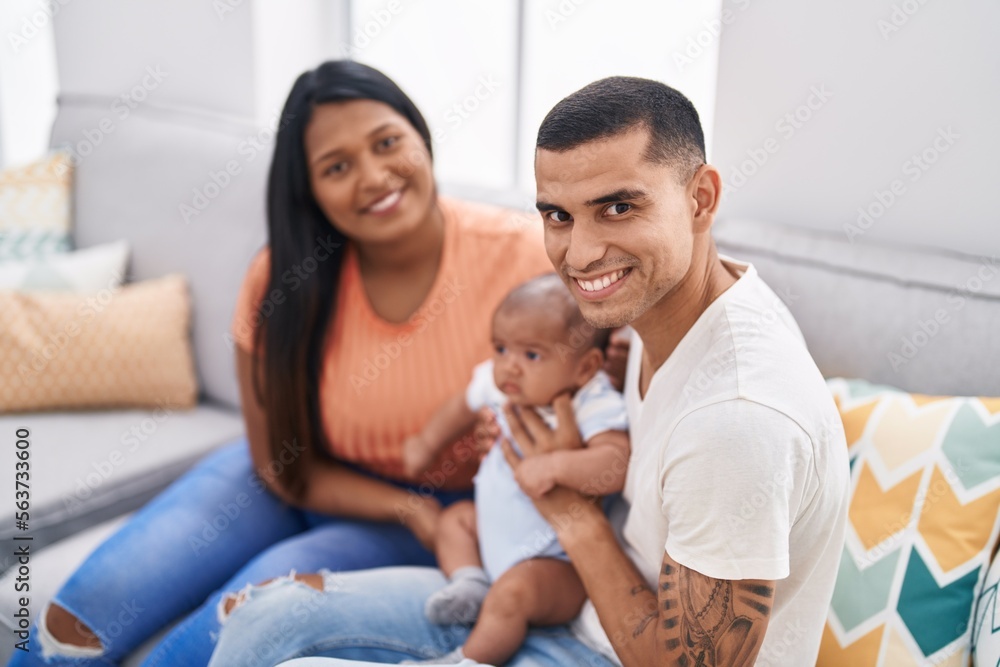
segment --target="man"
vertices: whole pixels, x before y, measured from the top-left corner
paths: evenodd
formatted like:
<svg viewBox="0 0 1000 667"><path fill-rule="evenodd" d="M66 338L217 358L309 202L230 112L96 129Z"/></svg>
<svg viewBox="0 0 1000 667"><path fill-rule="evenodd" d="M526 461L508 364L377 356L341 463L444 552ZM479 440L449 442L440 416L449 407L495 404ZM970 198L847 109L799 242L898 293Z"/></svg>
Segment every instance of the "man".
<svg viewBox="0 0 1000 667"><path fill-rule="evenodd" d="M549 521L585 584L590 600L571 630L534 632L510 665L810 665L815 661L844 541L849 481L845 441L835 406L791 316L751 266L718 256L710 231L722 193L719 172L705 162L704 140L697 113L687 98L661 83L617 76L591 84L556 104L537 134L536 175L547 253L591 324L601 327L633 326L625 390L633 449L623 499L606 517L597 503L560 486L535 503ZM422 601L441 584L440 574L413 569L373 571L305 583L328 590L320 599L306 585L263 586L252 593L275 604L252 604L232 615L212 665L240 664L269 647L263 636L300 606L309 620L283 633L275 658L312 652L383 661L445 654L463 643L465 629L432 626L422 617ZM552 433L533 412L507 412L514 437L527 458L580 445L566 399L556 403L561 428ZM504 447L515 474L521 462L508 442Z"/></svg>

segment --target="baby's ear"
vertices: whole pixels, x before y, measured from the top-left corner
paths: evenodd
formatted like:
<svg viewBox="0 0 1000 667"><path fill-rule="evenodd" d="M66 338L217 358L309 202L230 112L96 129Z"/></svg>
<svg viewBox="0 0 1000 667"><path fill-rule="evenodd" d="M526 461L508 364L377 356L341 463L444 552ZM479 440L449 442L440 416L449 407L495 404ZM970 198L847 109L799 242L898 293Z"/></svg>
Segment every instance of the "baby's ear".
<svg viewBox="0 0 1000 667"><path fill-rule="evenodd" d="M604 365L604 354L599 348L591 347L582 354L577 366L578 377L577 382L581 386L591 379Z"/></svg>

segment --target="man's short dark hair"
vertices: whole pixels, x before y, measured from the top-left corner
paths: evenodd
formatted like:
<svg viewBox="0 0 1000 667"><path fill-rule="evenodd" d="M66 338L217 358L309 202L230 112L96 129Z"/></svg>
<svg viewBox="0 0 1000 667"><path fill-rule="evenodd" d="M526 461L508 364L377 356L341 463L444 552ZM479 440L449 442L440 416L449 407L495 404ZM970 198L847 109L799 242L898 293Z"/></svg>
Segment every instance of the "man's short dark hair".
<svg viewBox="0 0 1000 667"><path fill-rule="evenodd" d="M644 156L651 162L669 164L676 167L679 176L685 183L706 160L704 137L698 114L694 106L683 94L661 82L635 77L614 76L598 80L573 93L557 103L542 121L537 138L536 148L558 152L568 151L588 142L617 135L638 127L647 127L651 138Z"/></svg>

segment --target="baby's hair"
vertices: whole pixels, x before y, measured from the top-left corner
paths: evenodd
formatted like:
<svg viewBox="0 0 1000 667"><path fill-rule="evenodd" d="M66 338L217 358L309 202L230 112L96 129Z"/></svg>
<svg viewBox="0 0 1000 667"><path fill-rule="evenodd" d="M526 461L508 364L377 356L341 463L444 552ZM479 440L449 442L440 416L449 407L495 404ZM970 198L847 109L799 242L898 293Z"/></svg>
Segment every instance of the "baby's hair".
<svg viewBox="0 0 1000 667"><path fill-rule="evenodd" d="M605 352L611 333L611 329L597 329L586 322L576 301L560 277L555 273L548 273L529 280L515 287L504 299L496 309L495 314L520 310L528 308L541 308L548 312L558 313L562 315L564 322L574 341L580 341L579 348L580 353L592 347Z"/></svg>

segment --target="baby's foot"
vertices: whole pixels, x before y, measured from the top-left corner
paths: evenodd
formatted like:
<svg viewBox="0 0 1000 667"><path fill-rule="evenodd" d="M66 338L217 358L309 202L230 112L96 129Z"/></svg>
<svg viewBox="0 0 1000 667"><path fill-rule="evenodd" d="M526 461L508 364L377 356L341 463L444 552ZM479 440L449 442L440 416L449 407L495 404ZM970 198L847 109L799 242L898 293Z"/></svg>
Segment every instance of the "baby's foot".
<svg viewBox="0 0 1000 667"><path fill-rule="evenodd" d="M409 660L398 663L405 665L457 665L466 660L461 647L443 656L426 660ZM478 664L471 661L470 664Z"/></svg>
<svg viewBox="0 0 1000 667"><path fill-rule="evenodd" d="M454 572L448 585L431 595L425 603L425 613L428 619L437 624L473 624L478 616L479 611L489 589L489 580L483 568L471 566L458 569Z"/></svg>

